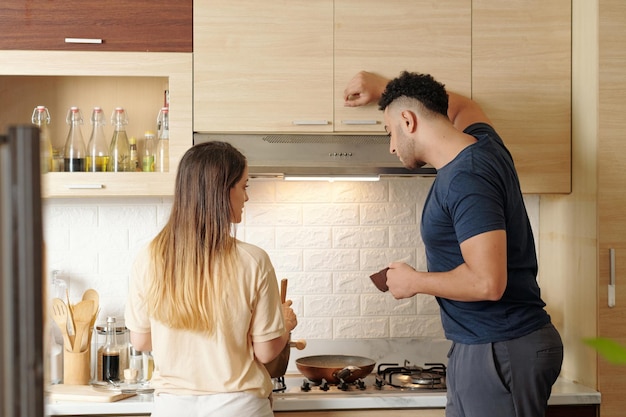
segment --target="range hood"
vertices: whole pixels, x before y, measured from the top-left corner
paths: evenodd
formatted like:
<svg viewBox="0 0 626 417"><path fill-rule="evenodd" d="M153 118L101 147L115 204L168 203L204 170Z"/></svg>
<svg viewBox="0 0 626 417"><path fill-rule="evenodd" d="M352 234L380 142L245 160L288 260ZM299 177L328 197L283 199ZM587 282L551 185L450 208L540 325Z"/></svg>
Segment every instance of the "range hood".
<svg viewBox="0 0 626 417"><path fill-rule="evenodd" d="M409 170L403 167L396 156L389 153L389 139L387 135L295 134L244 134L194 133L194 144L216 140L230 143L244 154L248 160L249 176L256 177L294 179L300 178L313 179L326 176L330 179L363 179L385 177L434 176L437 170L428 166L414 170Z"/></svg>

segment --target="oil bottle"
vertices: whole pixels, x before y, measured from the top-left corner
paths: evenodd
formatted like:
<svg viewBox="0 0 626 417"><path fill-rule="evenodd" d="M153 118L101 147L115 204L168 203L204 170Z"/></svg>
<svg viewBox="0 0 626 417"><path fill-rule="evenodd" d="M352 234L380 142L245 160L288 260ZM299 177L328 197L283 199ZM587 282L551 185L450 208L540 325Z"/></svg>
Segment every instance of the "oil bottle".
<svg viewBox="0 0 626 417"><path fill-rule="evenodd" d="M64 172L84 172L86 168L86 148L81 129L81 125L83 124L83 119L79 108L73 105L69 110L66 118L66 122L69 126L69 130L64 149Z"/></svg>
<svg viewBox="0 0 626 417"><path fill-rule="evenodd" d="M115 317L107 317L106 330L106 337L105 344L99 348L98 355L98 374L97 379L100 381L112 381L116 382L120 381L120 356L122 347L118 345L116 337L116 321Z"/></svg>

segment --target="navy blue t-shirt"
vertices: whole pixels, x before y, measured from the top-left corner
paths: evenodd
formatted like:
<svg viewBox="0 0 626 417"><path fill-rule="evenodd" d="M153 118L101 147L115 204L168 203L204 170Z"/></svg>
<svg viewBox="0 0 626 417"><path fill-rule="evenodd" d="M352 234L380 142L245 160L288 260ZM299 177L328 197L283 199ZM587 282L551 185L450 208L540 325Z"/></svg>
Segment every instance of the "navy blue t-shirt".
<svg viewBox="0 0 626 417"><path fill-rule="evenodd" d="M452 270L464 262L459 245L467 239L482 233L497 230L505 230L507 238L507 285L503 297L498 301L461 302L438 297L443 325L447 339L466 344L475 344L508 340L526 335L550 322L536 279L537 273L537 261L533 234L525 207L518 179L511 156L500 138L491 126L477 122L463 131L475 137L478 141L464 149L449 163L437 171L437 175L426 201L422 215L421 232L425 246L428 270L432 272L443 272Z"/></svg>

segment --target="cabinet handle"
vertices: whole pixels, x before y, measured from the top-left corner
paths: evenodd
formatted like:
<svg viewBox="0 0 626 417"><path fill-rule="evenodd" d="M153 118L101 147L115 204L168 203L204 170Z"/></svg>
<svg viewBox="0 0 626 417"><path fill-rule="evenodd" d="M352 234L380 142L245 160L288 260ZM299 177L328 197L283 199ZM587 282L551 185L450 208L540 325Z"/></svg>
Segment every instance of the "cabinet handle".
<svg viewBox="0 0 626 417"><path fill-rule="evenodd" d="M328 125L330 121L326 120L295 120L291 123L294 125Z"/></svg>
<svg viewBox="0 0 626 417"><path fill-rule="evenodd" d="M341 124L348 125L375 125L379 123L377 120L342 120Z"/></svg>
<svg viewBox="0 0 626 417"><path fill-rule="evenodd" d="M609 249L610 273L610 277L608 288L608 307L613 308L615 305L615 249L611 248Z"/></svg>
<svg viewBox="0 0 626 417"><path fill-rule="evenodd" d="M104 188L104 184L69 184L65 186L68 189L100 189Z"/></svg>
<svg viewBox="0 0 626 417"><path fill-rule="evenodd" d="M102 39L90 38L65 38L65 43L89 44L102 44L103 40Z"/></svg>

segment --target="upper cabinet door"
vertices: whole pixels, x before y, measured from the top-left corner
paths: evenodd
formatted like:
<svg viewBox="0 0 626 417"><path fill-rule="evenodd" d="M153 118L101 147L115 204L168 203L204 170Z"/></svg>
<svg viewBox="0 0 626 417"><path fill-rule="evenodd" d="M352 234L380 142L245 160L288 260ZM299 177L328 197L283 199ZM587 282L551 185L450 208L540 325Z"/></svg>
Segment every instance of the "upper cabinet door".
<svg viewBox="0 0 626 417"><path fill-rule="evenodd" d="M384 131L381 113L376 105L357 108L346 108L343 104L343 91L349 80L361 69L391 78L398 76L402 70L431 74L451 90L467 95L471 94L471 0L449 0L438 2L427 0L389 0L383 4L377 0L335 0L335 46L334 50L335 70L334 87L335 131Z"/></svg>
<svg viewBox="0 0 626 417"><path fill-rule="evenodd" d="M262 2L251 0L214 0L203 4L196 3L194 11L194 131L258 131L332 132L333 22L333 0L295 0L276 2Z"/></svg>
<svg viewBox="0 0 626 417"><path fill-rule="evenodd" d="M472 51L472 97L481 104L513 156L524 193L570 193L571 186L571 0L473 0Z"/></svg>
<svg viewBox="0 0 626 417"><path fill-rule="evenodd" d="M55 0L39 1L3 0L0 6L0 50L74 50L119 51L180 52L193 52L193 0L166 1L162 0L81 0Z"/></svg>

